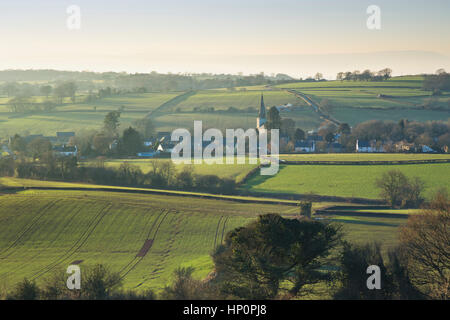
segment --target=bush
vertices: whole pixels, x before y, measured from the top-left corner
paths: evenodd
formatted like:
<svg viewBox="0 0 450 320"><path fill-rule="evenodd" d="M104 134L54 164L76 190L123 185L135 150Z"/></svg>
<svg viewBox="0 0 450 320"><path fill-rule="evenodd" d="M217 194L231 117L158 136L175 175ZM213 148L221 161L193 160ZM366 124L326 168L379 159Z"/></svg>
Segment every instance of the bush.
<svg viewBox="0 0 450 320"><path fill-rule="evenodd" d="M35 300L39 299L40 291L38 287L34 281L30 281L26 277L22 282L18 283L14 291L8 294L7 297L8 300Z"/></svg>
<svg viewBox="0 0 450 320"><path fill-rule="evenodd" d="M99 264L88 270L84 272L82 283L81 292L82 297L91 300L104 300L110 298L114 293L121 285L121 279L119 274L111 271L103 265Z"/></svg>
<svg viewBox="0 0 450 320"><path fill-rule="evenodd" d="M210 284L210 283L199 280L194 279L192 275L195 270L193 267L183 267L177 268L174 272L174 280L172 285L165 287L162 294L162 299L169 300L204 300L219 299L219 294L215 287Z"/></svg>
<svg viewBox="0 0 450 320"><path fill-rule="evenodd" d="M425 186L423 181L419 178L408 179L400 170L391 170L384 173L380 178L376 180L376 186L381 189L380 196L392 207L398 206L407 207L418 207L424 200L422 196Z"/></svg>
<svg viewBox="0 0 450 320"><path fill-rule="evenodd" d="M341 254L340 263L340 270L337 278L340 280L340 287L335 293L333 298L338 299L365 300L372 299L376 300L395 299L420 299L422 297L412 284L406 266L407 264L397 249L389 251L389 262L385 261L381 252L381 247L378 243L374 243L362 245L357 245L345 243ZM377 265L380 269L381 288L371 290L367 288L366 282L369 276L366 272L367 268L372 265Z"/></svg>
<svg viewBox="0 0 450 320"><path fill-rule="evenodd" d="M299 203L300 209L300 216L304 216L310 218L312 213L312 202L308 201L302 201Z"/></svg>

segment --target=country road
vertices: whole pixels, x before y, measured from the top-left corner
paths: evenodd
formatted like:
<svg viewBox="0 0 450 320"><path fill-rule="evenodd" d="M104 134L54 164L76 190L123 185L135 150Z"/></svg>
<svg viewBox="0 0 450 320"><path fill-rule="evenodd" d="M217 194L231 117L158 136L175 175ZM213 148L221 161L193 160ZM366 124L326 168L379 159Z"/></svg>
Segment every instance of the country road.
<svg viewBox="0 0 450 320"><path fill-rule="evenodd" d="M337 125L341 124L340 123L339 121L326 114L321 111L319 107L310 97L303 93L299 91L292 89L282 89L291 94L292 94L306 102L309 106L311 106L315 112L319 114L320 117L333 123Z"/></svg>

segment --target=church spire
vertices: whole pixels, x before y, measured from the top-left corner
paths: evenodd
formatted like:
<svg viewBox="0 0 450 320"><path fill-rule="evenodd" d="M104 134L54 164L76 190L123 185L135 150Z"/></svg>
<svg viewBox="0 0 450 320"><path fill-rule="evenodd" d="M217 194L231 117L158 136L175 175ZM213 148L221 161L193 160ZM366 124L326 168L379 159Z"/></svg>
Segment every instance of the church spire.
<svg viewBox="0 0 450 320"><path fill-rule="evenodd" d="M263 94L261 92L261 101L259 113L259 118L264 119L266 118L266 110L264 102Z"/></svg>

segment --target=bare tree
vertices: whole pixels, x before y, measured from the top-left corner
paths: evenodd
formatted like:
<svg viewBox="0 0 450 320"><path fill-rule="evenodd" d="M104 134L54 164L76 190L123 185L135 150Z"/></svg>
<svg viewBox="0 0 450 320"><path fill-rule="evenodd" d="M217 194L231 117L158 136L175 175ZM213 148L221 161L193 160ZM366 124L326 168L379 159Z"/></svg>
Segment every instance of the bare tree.
<svg viewBox="0 0 450 320"><path fill-rule="evenodd" d="M376 186L381 188L381 196L387 201L389 205L394 206L401 204L402 197L404 193L404 188L408 182L407 178L401 171L397 170L391 170L384 173L380 178L376 180Z"/></svg>
<svg viewBox="0 0 450 320"><path fill-rule="evenodd" d="M406 226L401 230L400 237L401 245L405 252L413 283L428 297L434 299L450 299L450 203L448 195L446 191L441 191L436 195L429 208L424 210L420 215L414 215L410 217Z"/></svg>

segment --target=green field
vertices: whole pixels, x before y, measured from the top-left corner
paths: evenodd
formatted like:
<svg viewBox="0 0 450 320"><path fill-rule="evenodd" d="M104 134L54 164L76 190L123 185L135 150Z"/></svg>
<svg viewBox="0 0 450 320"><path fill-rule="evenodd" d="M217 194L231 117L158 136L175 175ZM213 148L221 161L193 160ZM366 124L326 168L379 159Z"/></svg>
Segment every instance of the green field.
<svg viewBox="0 0 450 320"><path fill-rule="evenodd" d="M204 128L217 128L223 130L229 128L255 128L257 113L260 103L260 96L263 92L266 107L290 103L295 107L288 111L282 111L280 116L293 119L297 126L305 130L316 129L324 119L302 100L283 89L294 89L308 95L317 103L325 99L329 100L333 108L331 114L335 119L354 125L361 122L374 119L398 121L405 118L418 121L447 120L450 116L448 109L450 93L445 91L442 96L434 98L443 109L439 110L422 109L423 104L430 98L430 92L421 90L423 77L415 77L398 77L382 82L327 81L319 82L300 82L278 85L274 87L266 86L251 86L234 90L228 90L223 88L185 92L138 93L113 96L87 103L82 103L87 93L80 93L74 105L67 97L63 105L50 112L18 114L9 112L7 105L9 98L4 96L0 97L0 136L9 136L16 133L54 135L58 131L79 131L83 129L101 129L106 112L121 109L121 129L124 129L136 120L148 115L152 118L158 131L171 131L177 128L192 128L194 120L202 120ZM44 97L33 97L37 102L42 101ZM380 99L379 94L388 95ZM226 111L232 107L237 111Z"/></svg>
<svg viewBox="0 0 450 320"><path fill-rule="evenodd" d="M11 194L0 195L0 287L8 288L24 278L35 279L38 283L53 273L65 269L72 261L83 260L81 266L103 263L113 270L121 272L125 288L143 289L150 288L158 290L170 282L173 270L180 266L192 266L196 268L195 277L203 278L213 269L210 255L215 245L221 242L225 233L233 228L246 224L260 214L274 212L290 216L296 213L297 208L291 206L245 203L184 197L101 192L97 191L29 190ZM393 219L353 218L335 216L331 219L343 224L349 240L357 242L380 240L388 247L397 242L397 227L404 221ZM153 244L144 258L136 257L146 239L153 239Z"/></svg>
<svg viewBox="0 0 450 320"><path fill-rule="evenodd" d="M394 77L386 81L379 82L365 81L333 81L311 82L301 82L286 84L282 84L275 86L281 88L291 88L295 89L302 88L300 89L309 88L332 88L336 87L340 88L344 88L348 87L353 88L363 87L361 88L372 87L405 88L419 89L422 87L423 77L421 76L404 76L402 77Z"/></svg>
<svg viewBox="0 0 450 320"><path fill-rule="evenodd" d="M279 158L289 161L391 161L426 160L433 160L450 159L450 154L423 154L391 153L392 154L386 153L333 153L331 154L281 154Z"/></svg>
<svg viewBox="0 0 450 320"><path fill-rule="evenodd" d="M328 100L333 108L331 114L335 119L352 125L369 120L395 120L406 119L419 121L446 120L450 117L450 112L448 108L450 99L450 92L444 92L442 96L432 98L444 109L438 110L426 110L421 107L431 98L431 92L422 90L423 76L410 76L408 77L396 77L389 80L380 82L350 81L299 82L279 85L275 87L296 90L308 96L318 104L323 100Z"/></svg>
<svg viewBox="0 0 450 320"><path fill-rule="evenodd" d="M224 164L209 164L205 163L192 165L180 164L175 164L175 168L177 172L187 168L192 170L194 174L207 175L216 175L221 178L227 178L235 180L236 182L240 182L250 171L258 166L258 164L250 164L247 158L245 164L225 164L225 157L224 159ZM127 163L139 167L143 173L148 173L152 168L152 161L172 161L165 159L153 159L149 160L143 159L111 159L104 162L106 167L118 168L122 164ZM93 162L83 162L82 166L92 166Z"/></svg>
<svg viewBox="0 0 450 320"><path fill-rule="evenodd" d="M276 176L255 176L247 182L244 188L250 191L269 193L308 194L313 194L331 196L366 198L375 199L379 197L379 191L375 186L375 181L386 171L398 169L410 177L419 177L424 180L426 187L425 195L429 197L433 192L440 188L450 188L450 163L443 164L419 164L397 165L288 165L280 166L280 170Z"/></svg>
<svg viewBox="0 0 450 320"><path fill-rule="evenodd" d="M284 91L275 91L252 89L254 90L240 91L206 90L198 92L176 106L178 108L183 112L192 111L194 107L204 108L213 107L217 110L225 110L231 107L238 109L245 109L252 106L255 110L260 106L261 93L264 93L264 101L266 106L268 107L290 103L294 105L302 105L302 101L290 94Z"/></svg>
<svg viewBox="0 0 450 320"><path fill-rule="evenodd" d="M181 94L179 91L175 93L153 93L129 94L109 97L90 103L77 103L73 104L68 101L62 106L57 107L55 110L48 112L17 114L9 112L6 105L8 99L5 98L1 100L0 109L0 135L5 136L12 135L16 133L23 134L42 134L48 136L54 136L57 131L73 131L78 132L84 129L101 129L106 112L122 110L120 119L121 125L121 129L124 129L135 121L144 117L150 112L154 110L164 103L172 99ZM77 98L81 100L81 95Z"/></svg>
<svg viewBox="0 0 450 320"><path fill-rule="evenodd" d="M18 114L9 112L6 104L9 99L5 97L0 98L0 136L9 136L16 133L23 134L43 134L49 136L55 135L56 131L79 131L85 129L94 129L98 130L102 127L104 118L107 112L121 110L121 129L124 129L135 121L142 118L151 112L157 110L154 114L150 115L158 131L171 131L177 128L192 128L195 120L202 120L204 128L218 128L222 130L229 128L255 128L257 113L260 103L261 90L265 89L264 96L267 107L289 103L302 107L294 111L284 114L296 121L298 126L307 129L312 129L318 126L321 121L318 115L309 107L305 107L303 101L283 91L271 91L266 88L258 89L253 87L253 90L232 92L223 90L208 90L193 92L185 97L179 99L175 97L182 96L184 92L128 94L109 97L90 103L78 103L72 104L67 98L64 105L49 112ZM214 107L214 112L194 111L194 108L204 108ZM234 112L227 112L228 107L233 107L239 110ZM76 98L82 102L83 95L81 95ZM245 110L251 108L251 113ZM38 102L40 97L35 97Z"/></svg>

